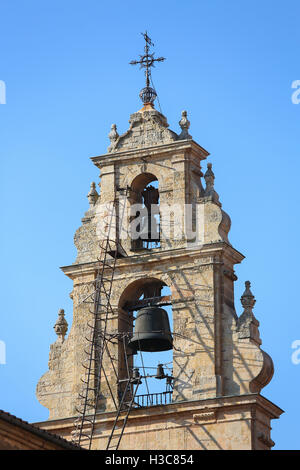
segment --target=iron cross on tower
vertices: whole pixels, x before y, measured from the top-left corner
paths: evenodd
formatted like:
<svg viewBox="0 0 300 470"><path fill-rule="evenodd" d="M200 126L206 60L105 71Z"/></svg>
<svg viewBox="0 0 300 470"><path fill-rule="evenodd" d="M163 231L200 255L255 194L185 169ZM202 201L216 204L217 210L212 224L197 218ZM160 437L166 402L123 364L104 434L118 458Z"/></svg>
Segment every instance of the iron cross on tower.
<svg viewBox="0 0 300 470"><path fill-rule="evenodd" d="M165 60L165 57L154 58L154 53L149 52L151 46L153 47L154 45L151 40L146 31L145 33L140 33L143 35L145 42L144 55L140 55L140 60L134 60L130 62L131 65L135 65L139 64L141 69L145 68L146 83L146 87L142 89L139 95L144 104L153 103L157 95L154 88L150 87L151 67L155 67L154 62L161 62Z"/></svg>

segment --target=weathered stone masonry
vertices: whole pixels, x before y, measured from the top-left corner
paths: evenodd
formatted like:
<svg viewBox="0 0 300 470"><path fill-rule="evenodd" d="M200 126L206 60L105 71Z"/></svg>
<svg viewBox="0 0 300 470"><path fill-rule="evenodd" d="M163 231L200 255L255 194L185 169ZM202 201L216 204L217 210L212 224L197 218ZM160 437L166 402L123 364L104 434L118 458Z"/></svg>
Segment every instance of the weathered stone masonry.
<svg viewBox="0 0 300 470"><path fill-rule="evenodd" d="M126 321L125 302L137 299L141 287L154 280L168 286L171 290L174 331L182 335L174 337L173 374L175 378L173 404L132 410L122 441L120 449L270 449L273 444L270 435L270 420L280 416L283 411L260 395L261 390L273 377L272 359L262 350L257 321L253 313L254 299L248 281L241 300L244 310L240 315L236 314L234 299L235 265L243 260L243 255L233 248L228 238L230 218L223 210L214 186L214 174L210 163L204 175L200 164L209 154L190 137L188 117L184 111L180 121L181 131L179 135L169 129L166 118L151 106L147 106L131 116L129 130L120 137L114 124L109 135L111 143L107 154L92 158L93 163L100 169L101 182L99 196L93 183L88 196L90 205L74 238L78 254L74 264L62 268L63 272L73 280L73 323L66 339L66 326L61 317L57 327L58 339L51 347L48 372L41 378L37 387L38 400L50 411L49 420L38 425L70 439L78 396L89 313L87 305L79 302L92 291L96 271L99 242L97 227L100 204L112 201L119 188L131 188L132 192L126 199L127 209L136 200L135 193L151 181L158 180L161 206L190 204L194 207L201 207L204 223L201 247L184 237L180 240L166 237L162 230L160 248L135 251L130 236L121 242L127 256L118 260L111 297L115 314L109 325L110 331L118 331ZM103 402L97 418L97 432L92 445L97 449L104 449L113 422L114 408L104 381L102 385ZM107 373L111 380L111 386L116 387L110 366L107 362ZM175 227L178 222L177 214L171 213L171 227ZM118 345L113 354L118 355ZM166 223L162 216L161 225Z"/></svg>

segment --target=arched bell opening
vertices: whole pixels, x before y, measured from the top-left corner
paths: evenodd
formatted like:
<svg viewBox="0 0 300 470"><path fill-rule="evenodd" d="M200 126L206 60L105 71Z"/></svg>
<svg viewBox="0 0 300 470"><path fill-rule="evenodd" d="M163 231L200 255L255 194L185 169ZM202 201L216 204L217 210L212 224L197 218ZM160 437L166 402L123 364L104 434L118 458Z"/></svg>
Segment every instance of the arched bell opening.
<svg viewBox="0 0 300 470"><path fill-rule="evenodd" d="M151 249L160 247L160 222L159 199L159 185L157 177L150 173L145 172L137 176L131 183L131 190L130 201L131 205L130 224L130 229L132 244L132 251L137 251L143 249L151 250Z"/></svg>
<svg viewBox="0 0 300 470"><path fill-rule="evenodd" d="M171 292L169 287L159 279L151 278L145 278L133 283L125 289L120 299L119 306L123 314L127 314L131 326L127 346L127 360L132 376L133 387L139 386L135 400L136 406L148 406L172 403L173 377L173 340L172 336L173 326L171 298Z"/></svg>

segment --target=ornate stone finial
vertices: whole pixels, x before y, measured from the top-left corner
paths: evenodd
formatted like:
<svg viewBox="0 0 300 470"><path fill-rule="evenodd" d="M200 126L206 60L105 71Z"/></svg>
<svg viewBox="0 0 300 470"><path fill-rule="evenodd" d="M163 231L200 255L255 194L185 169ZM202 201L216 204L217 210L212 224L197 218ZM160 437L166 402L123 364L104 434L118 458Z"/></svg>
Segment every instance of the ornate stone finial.
<svg viewBox="0 0 300 470"><path fill-rule="evenodd" d="M207 170L204 176L205 181L206 183L206 187L205 194L208 195L213 191L214 191L214 184L215 176L212 170L212 163L207 163Z"/></svg>
<svg viewBox="0 0 300 470"><path fill-rule="evenodd" d="M179 134L179 139L183 139L181 140L188 139L192 139L192 136L189 134L188 130L190 126L190 122L187 118L187 111L185 110L183 111L182 112L182 116L180 122L179 120L179 124L182 130L180 136Z"/></svg>
<svg viewBox="0 0 300 470"><path fill-rule="evenodd" d="M238 320L238 329L240 338L249 338L256 342L259 346L261 343L258 327L259 327L259 323L255 317L252 310L256 302L255 298L252 293L250 289L250 281L245 281L245 290L241 298L241 302L244 309L242 314Z"/></svg>
<svg viewBox="0 0 300 470"><path fill-rule="evenodd" d="M112 124L111 127L111 129L108 135L109 138L112 143L116 141L115 140L119 137L118 131L117 133L117 128L116 124Z"/></svg>
<svg viewBox="0 0 300 470"><path fill-rule="evenodd" d="M94 206L95 205L97 201L99 196L97 192L95 182L92 182L90 186L90 190L87 196L87 197L89 201L90 207Z"/></svg>
<svg viewBox="0 0 300 470"><path fill-rule="evenodd" d="M212 170L212 163L207 163L207 170L204 176L204 178L206 183L205 194L204 192L205 197L211 197L214 202L220 205L218 192L217 193L214 188L214 184L215 176Z"/></svg>
<svg viewBox="0 0 300 470"><path fill-rule="evenodd" d="M245 284L245 290L242 296L241 297L241 302L245 312L247 310L248 313L252 313L252 310L256 302L255 298L252 293L250 289L251 284L250 281L246 281Z"/></svg>
<svg viewBox="0 0 300 470"><path fill-rule="evenodd" d="M58 314L58 318L54 326L54 329L58 337L58 340L62 342L64 342L64 340L66 333L68 329L68 324L65 318L64 319L65 312L64 314L64 309L59 309Z"/></svg>
<svg viewBox="0 0 300 470"><path fill-rule="evenodd" d="M108 148L108 151L114 150L113 149L116 143L118 138L119 138L119 135L117 131L117 127L116 124L112 124L111 127L111 129L108 135L109 138L111 142L111 144Z"/></svg>

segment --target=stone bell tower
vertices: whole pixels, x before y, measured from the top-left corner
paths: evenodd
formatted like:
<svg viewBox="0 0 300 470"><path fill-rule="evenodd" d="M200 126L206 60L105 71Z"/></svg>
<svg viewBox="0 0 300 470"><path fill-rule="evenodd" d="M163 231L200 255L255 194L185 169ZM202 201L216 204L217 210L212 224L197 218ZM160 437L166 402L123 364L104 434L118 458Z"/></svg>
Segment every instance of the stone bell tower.
<svg viewBox="0 0 300 470"><path fill-rule="evenodd" d="M72 326L66 339L67 325L61 310L55 328L58 338L51 346L48 372L42 376L37 387L37 399L50 410L49 420L37 425L71 440L84 368L86 341L90 319L90 306L84 299L92 298L99 269L99 245L103 236L98 227L103 218L103 208L113 201L117 202L116 216L120 218L121 206L125 209L121 227L115 231L115 255L110 251L107 263L115 256L115 264L109 300L112 308L107 321L108 332L119 334L133 329L132 306L142 302L141 297L155 299L157 304L163 304L162 287L168 286L171 293L167 300L172 307L173 325L173 390L171 402L163 405L134 407L130 412L119 449L270 449L274 444L270 435L270 421L279 417L283 411L261 395L262 388L269 383L273 374L273 363L269 355L262 350L257 321L253 312L255 300L247 280L241 300L243 311L236 312L234 299L235 265L243 260L243 255L232 246L228 238L231 223L228 215L224 212L214 185L215 178L210 162L203 176L202 163L209 155L189 134L190 123L186 111L182 112L179 134L170 130L166 118L153 107L155 93L148 82L140 94L144 104L141 110L130 116L129 129L122 135L118 134L116 125L112 125L109 137L111 143L106 154L91 158L100 173L100 194L92 182L88 198L90 205L74 238L78 254L74 263L61 269L75 283L71 295L74 305ZM92 449L104 449L111 433L118 406L120 383L124 374L123 344L118 340L109 343L109 355L115 362L103 357L103 373L100 382L101 399L97 405L94 435ZM133 220L132 207L142 201L151 182L155 211L160 217L157 239L133 237L129 228ZM132 366L132 358L128 352L127 362Z"/></svg>

